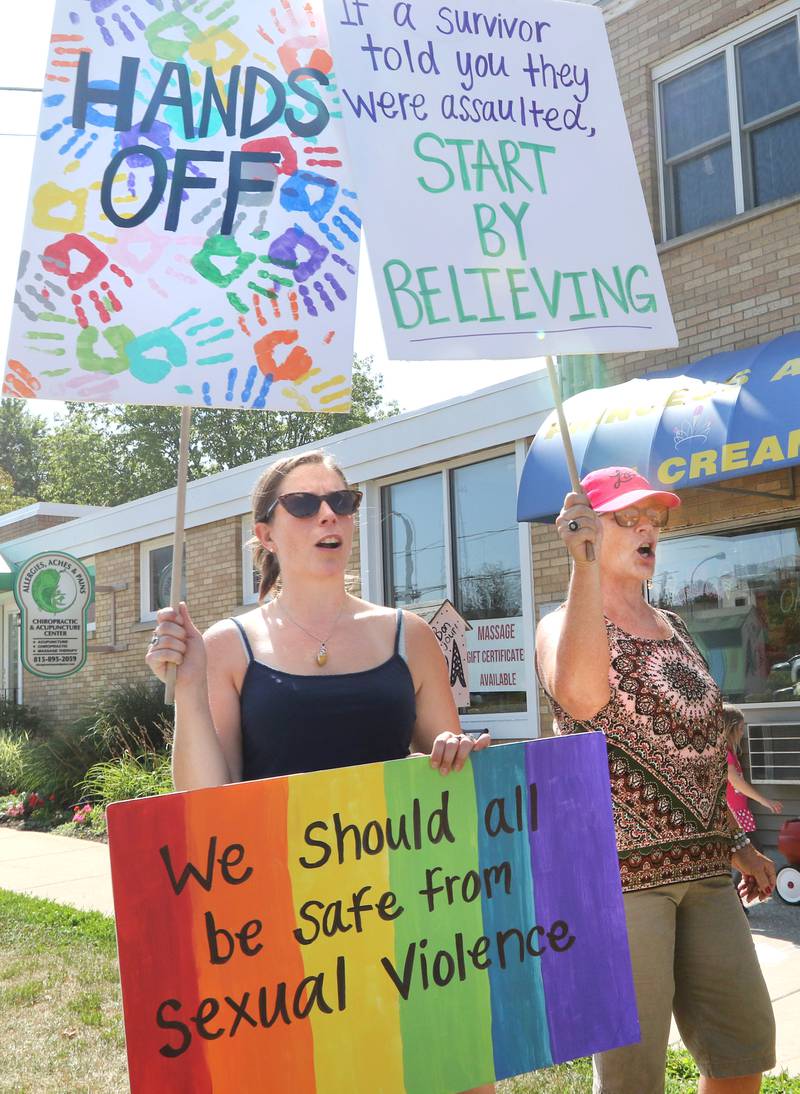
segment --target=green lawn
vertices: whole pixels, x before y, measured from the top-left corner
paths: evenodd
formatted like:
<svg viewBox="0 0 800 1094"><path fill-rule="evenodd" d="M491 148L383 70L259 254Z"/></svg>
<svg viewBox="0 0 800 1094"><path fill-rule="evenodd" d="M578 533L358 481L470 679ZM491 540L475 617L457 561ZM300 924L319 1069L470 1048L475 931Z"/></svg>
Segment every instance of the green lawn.
<svg viewBox="0 0 800 1094"><path fill-rule="evenodd" d="M0 890L0 1094L124 1094L128 1087L113 920L98 913L84 913L50 902ZM499 1094L589 1094L592 1088L590 1061L582 1060L497 1084ZM670 1053L666 1094L695 1094L698 1074L686 1053ZM769 1077L762 1087L764 1094L800 1094L800 1078Z"/></svg>
<svg viewBox="0 0 800 1094"><path fill-rule="evenodd" d="M57 904L0 890L0 1094L123 1094L128 1088L114 927L113 920L98 913L82 913Z"/></svg>

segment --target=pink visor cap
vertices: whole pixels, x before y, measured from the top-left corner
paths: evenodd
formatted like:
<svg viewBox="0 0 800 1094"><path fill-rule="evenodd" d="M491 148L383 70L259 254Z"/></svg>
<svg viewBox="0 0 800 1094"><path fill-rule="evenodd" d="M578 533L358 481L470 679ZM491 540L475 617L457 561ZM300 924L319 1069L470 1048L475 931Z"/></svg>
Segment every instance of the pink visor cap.
<svg viewBox="0 0 800 1094"><path fill-rule="evenodd" d="M645 501L654 501L671 508L682 504L680 499L675 493L654 489L646 479L631 468L623 467L613 467L596 470L588 474L580 481L594 511L601 513L612 512L637 505Z"/></svg>

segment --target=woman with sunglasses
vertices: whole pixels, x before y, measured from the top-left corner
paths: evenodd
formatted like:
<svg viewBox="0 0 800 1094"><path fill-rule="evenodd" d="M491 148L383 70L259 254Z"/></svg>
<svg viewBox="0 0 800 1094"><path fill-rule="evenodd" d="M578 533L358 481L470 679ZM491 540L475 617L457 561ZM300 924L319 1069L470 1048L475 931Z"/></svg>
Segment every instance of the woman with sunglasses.
<svg viewBox="0 0 800 1094"><path fill-rule="evenodd" d="M488 746L488 734L476 742L461 732L443 657L433 632L420 617L364 601L346 592L345 573L353 543L354 517L362 495L348 486L338 465L325 452L315 451L277 461L262 474L253 491L254 561L261 574L258 608L215 624L201 637L185 609L162 608L145 661L164 680L168 663L177 665L173 775L176 788L186 790L232 782L406 757L411 749L431 754L431 764L443 773L461 769L471 750Z"/></svg>
<svg viewBox="0 0 800 1094"><path fill-rule="evenodd" d="M735 829L726 806L726 746L721 694L680 616L652 608L643 595L646 582L653 577L660 533L679 497L655 488L631 468L604 468L584 477L581 492L568 494L555 525L573 560L567 602L540 622L537 632L537 668L553 709L556 732L600 731L606 734L619 859L641 1031L641 1042L595 1056L595 1094L663 1094L666 1051L672 1013L701 1073L699 1094L756 1094L762 1073L775 1065L774 1017L746 921L730 879L731 863L743 873L747 897L768 897L774 885L775 867ZM587 544L593 544L595 561L587 560Z"/></svg>
<svg viewBox="0 0 800 1094"><path fill-rule="evenodd" d="M431 629L419 616L373 604L347 593L344 576L353 545L354 517L362 495L349 487L339 466L322 450L278 460L261 475L253 491L254 561L261 574L258 608L215 624L203 635L194 627L186 607L161 609L146 661L162 681L169 663L177 665L173 782L179 790L404 758L412 751L430 754L430 764L444 775L462 768L470 752L489 745L488 733L476 741L461 732L443 655ZM491 1094L494 1085L477 1088L474 1094Z"/></svg>

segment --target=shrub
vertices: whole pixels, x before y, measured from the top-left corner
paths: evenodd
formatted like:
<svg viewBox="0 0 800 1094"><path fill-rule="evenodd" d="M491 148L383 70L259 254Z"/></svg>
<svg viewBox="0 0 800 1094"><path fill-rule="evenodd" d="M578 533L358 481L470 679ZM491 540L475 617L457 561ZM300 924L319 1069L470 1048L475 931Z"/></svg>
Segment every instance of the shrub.
<svg viewBox="0 0 800 1094"><path fill-rule="evenodd" d="M97 698L92 705L92 711L79 721L85 733L96 738L102 751L110 758L126 755L138 755L161 751L171 742L174 724L174 710L163 702L163 685L153 682L117 685L107 693Z"/></svg>
<svg viewBox="0 0 800 1094"><path fill-rule="evenodd" d="M81 785L82 795L97 802L104 808L114 802L159 795L173 791L170 758L166 753L147 753L137 757L125 756L95 764L88 772Z"/></svg>
<svg viewBox="0 0 800 1094"><path fill-rule="evenodd" d="M48 794L54 793L60 800L74 802L80 796L83 782L90 770L99 764L125 757L129 758L161 752L173 737L173 709L165 705L161 694L162 688L155 682L151 684L119 685L95 701L88 712L72 725L55 731L47 738L31 742L25 754L23 788Z"/></svg>
<svg viewBox="0 0 800 1094"><path fill-rule="evenodd" d="M24 763L24 753L28 735L11 733L0 730L0 794L24 785L23 777Z"/></svg>
<svg viewBox="0 0 800 1094"><path fill-rule="evenodd" d="M0 735L17 736L30 736L42 733L42 723L40 717L33 708L15 702L7 698L0 698Z"/></svg>
<svg viewBox="0 0 800 1094"><path fill-rule="evenodd" d="M49 738L29 742L25 752L25 761L20 786L22 790L35 791L47 795L54 794L59 801L75 802L80 783L89 768L105 756L94 739L85 737L80 727L71 726L53 733Z"/></svg>

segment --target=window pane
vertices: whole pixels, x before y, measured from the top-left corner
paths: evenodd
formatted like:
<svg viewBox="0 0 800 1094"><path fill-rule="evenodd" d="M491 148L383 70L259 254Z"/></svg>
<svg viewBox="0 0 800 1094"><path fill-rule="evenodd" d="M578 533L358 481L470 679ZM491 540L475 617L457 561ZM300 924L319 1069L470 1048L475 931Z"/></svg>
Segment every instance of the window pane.
<svg viewBox="0 0 800 1094"><path fill-rule="evenodd" d="M166 546L149 551L150 592L150 611L154 612L170 604L171 581L172 575L172 545ZM186 599L185 558L184 554L184 562L181 589L181 598Z"/></svg>
<svg viewBox="0 0 800 1094"><path fill-rule="evenodd" d="M783 528L749 532L694 536L660 543L651 592L651 602L681 615L710 665L712 673L727 698L735 702L800 701L800 522Z"/></svg>
<svg viewBox="0 0 800 1094"><path fill-rule="evenodd" d="M798 54L798 38L796 24L793 20L738 47L741 104L744 123L749 123L790 105L800 101L800 58Z"/></svg>
<svg viewBox="0 0 800 1094"><path fill-rule="evenodd" d="M522 711L526 710L525 679L525 652L522 631L521 585L518 528L516 517L516 467L514 455L510 455L453 470L451 478L455 565L455 604L462 615L472 622L473 628L467 635L471 697L470 714Z"/></svg>
<svg viewBox="0 0 800 1094"><path fill-rule="evenodd" d="M516 480L514 455L455 469L452 475L456 583L455 596L456 607L466 619L510 618L521 615L521 589L518 532L516 516Z"/></svg>
<svg viewBox="0 0 800 1094"><path fill-rule="evenodd" d="M729 144L673 167L675 233L680 235L735 215L735 199L731 150Z"/></svg>
<svg viewBox="0 0 800 1094"><path fill-rule="evenodd" d="M444 522L441 474L436 474L383 488L383 516L385 540L386 580L386 603L391 606L415 607L425 604L441 603L447 596L444 535Z"/></svg>
<svg viewBox="0 0 800 1094"><path fill-rule="evenodd" d="M729 117L724 55L721 55L661 84L662 123L664 131L664 148L667 159L682 154L709 141L729 134Z"/></svg>
<svg viewBox="0 0 800 1094"><path fill-rule="evenodd" d="M800 113L751 133L751 148L753 164L754 202L756 206L800 192Z"/></svg>

